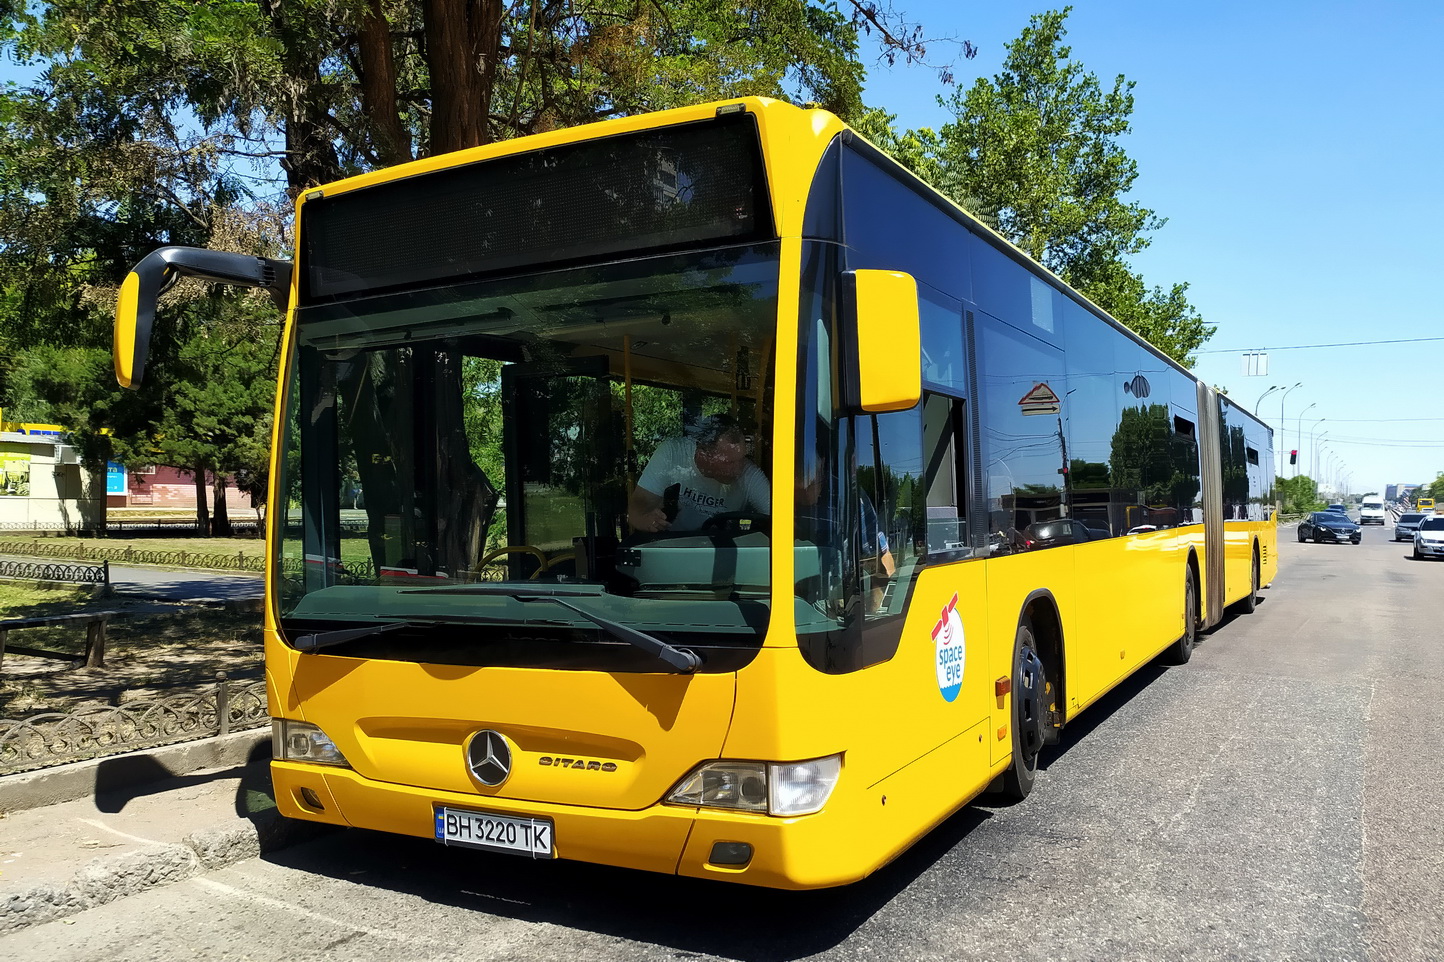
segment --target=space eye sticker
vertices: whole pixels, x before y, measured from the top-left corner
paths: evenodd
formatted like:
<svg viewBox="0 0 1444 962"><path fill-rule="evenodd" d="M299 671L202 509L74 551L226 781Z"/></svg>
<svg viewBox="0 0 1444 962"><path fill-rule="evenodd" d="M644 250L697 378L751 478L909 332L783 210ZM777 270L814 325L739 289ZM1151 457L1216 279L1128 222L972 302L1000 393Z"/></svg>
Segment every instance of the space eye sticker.
<svg viewBox="0 0 1444 962"><path fill-rule="evenodd" d="M965 661L965 650L963 626L957 611L958 596L956 592L949 603L944 607L940 618L931 631L935 646L937 681L940 693L946 701L951 702L959 696L963 680Z"/></svg>

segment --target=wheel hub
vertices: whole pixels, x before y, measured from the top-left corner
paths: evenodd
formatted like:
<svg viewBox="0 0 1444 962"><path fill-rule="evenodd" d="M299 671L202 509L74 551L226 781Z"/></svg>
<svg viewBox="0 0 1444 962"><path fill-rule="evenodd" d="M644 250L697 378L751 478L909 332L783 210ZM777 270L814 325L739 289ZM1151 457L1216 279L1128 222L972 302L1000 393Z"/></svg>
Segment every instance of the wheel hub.
<svg viewBox="0 0 1444 962"><path fill-rule="evenodd" d="M1042 662L1033 648L1024 648L1020 653L1018 670L1014 685L1015 703L1015 725L1022 753L1030 760L1036 756L1044 744L1047 714L1046 707L1043 703L1045 692L1045 682Z"/></svg>

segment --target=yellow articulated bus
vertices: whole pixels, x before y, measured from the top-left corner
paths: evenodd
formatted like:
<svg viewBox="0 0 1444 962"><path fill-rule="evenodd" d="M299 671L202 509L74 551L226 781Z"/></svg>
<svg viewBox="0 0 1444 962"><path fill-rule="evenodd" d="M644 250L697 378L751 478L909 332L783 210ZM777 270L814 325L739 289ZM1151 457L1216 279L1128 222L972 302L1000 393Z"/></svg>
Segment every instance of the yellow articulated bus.
<svg viewBox="0 0 1444 962"><path fill-rule="evenodd" d="M795 890L863 879L984 791L1019 800L1033 788L1040 752L1088 705L1156 657L1182 662L1230 604L1248 612L1277 569L1270 429L1179 367L824 112L752 98L622 119L448 154L322 186L298 199L295 262L169 247L146 257L125 282L117 315L116 366L123 385L141 378L158 289L175 273L267 288L288 311L273 451L265 646L277 806L288 817L387 831L535 858L562 858Z"/></svg>

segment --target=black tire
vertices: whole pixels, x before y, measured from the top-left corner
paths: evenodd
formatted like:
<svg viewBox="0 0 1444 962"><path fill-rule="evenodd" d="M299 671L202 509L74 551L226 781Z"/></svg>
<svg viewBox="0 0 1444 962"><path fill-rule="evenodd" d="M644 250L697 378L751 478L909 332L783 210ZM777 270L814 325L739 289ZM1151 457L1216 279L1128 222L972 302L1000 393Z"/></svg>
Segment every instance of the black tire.
<svg viewBox="0 0 1444 962"><path fill-rule="evenodd" d="M1192 567L1187 567L1186 572L1184 601L1185 625L1183 635L1164 652L1164 661L1169 664L1176 665L1186 664L1190 659L1197 642L1198 632L1198 588L1196 575Z"/></svg>
<svg viewBox="0 0 1444 962"><path fill-rule="evenodd" d="M1414 546L1412 553L1413 560L1421 560L1421 555L1417 547L1418 546Z"/></svg>
<svg viewBox="0 0 1444 962"><path fill-rule="evenodd" d="M1256 611L1260 579L1259 558L1255 551L1251 565L1250 591L1246 597L1235 603L1233 610L1239 614L1252 614Z"/></svg>
<svg viewBox="0 0 1444 962"><path fill-rule="evenodd" d="M1012 762L1001 778L1001 792L1008 803L1021 801L1031 792L1036 778L1039 755L1046 739L1051 691L1043 661L1039 654L1031 625L1024 621L1016 631L1012 673L1011 716Z"/></svg>
<svg viewBox="0 0 1444 962"><path fill-rule="evenodd" d="M1298 542L1303 543L1307 540L1304 535L1302 528L1298 529Z"/></svg>

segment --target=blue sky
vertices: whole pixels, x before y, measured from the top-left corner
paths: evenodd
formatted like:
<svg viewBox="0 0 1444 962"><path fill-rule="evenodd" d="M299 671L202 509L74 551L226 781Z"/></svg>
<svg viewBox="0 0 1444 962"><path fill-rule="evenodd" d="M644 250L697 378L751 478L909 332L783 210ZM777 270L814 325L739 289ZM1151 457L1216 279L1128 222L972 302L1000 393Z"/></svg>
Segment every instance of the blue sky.
<svg viewBox="0 0 1444 962"><path fill-rule="evenodd" d="M1444 217L1444 71L1439 68L1438 39L1444 35L1444 6L1434 2L1216 2L1204 5L1137 0L1079 0L1066 22L1072 54L1108 88L1119 73L1136 82L1133 130L1121 142L1140 170L1131 198L1168 219L1133 263L1151 286L1188 282L1190 300L1217 330L1194 372L1264 417L1278 431L1282 406L1287 450L1298 446L1312 463L1311 434L1327 466L1345 465L1353 491L1382 490L1386 483L1432 481L1444 468L1444 338L1438 283ZM1012 1L896 0L896 6L932 34L969 40L980 51L971 62L955 57L956 86L962 90L1000 70L1005 44L1018 36L1034 13L1062 7ZM864 100L897 115L898 127L941 126L951 115L934 101L943 89L934 68L871 66ZM1244 377L1241 352L1269 347L1268 376ZM1428 338L1407 343L1302 349L1295 346ZM1259 398L1271 386L1301 383L1296 389ZM956 56L937 45L938 59Z"/></svg>

